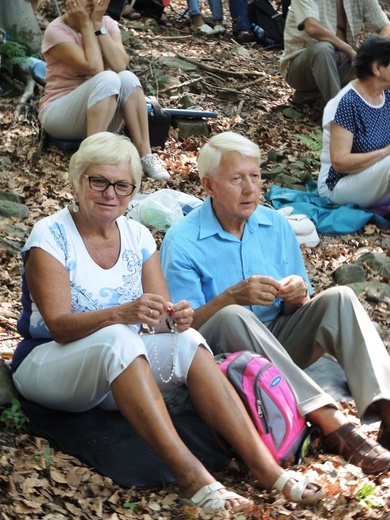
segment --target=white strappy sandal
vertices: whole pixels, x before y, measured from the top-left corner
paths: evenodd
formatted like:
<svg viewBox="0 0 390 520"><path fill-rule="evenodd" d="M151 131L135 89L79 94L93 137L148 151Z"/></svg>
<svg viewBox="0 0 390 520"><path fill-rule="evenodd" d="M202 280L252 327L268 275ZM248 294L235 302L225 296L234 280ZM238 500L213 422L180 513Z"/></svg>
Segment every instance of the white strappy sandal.
<svg viewBox="0 0 390 520"><path fill-rule="evenodd" d="M305 478L300 474L291 470L284 472L276 481L272 487L278 491L282 492L287 482L291 479L295 480L296 482L290 490L290 497L291 501L304 505L311 505L316 503L323 498L324 492L320 485L313 481ZM309 484L316 486L318 490L313 494L303 498L303 494Z"/></svg>
<svg viewBox="0 0 390 520"><path fill-rule="evenodd" d="M219 482L214 482L203 487L189 499L179 498L179 502L184 505L189 505L202 508L205 513L212 513L216 511L223 510L231 512L242 510L249 506L253 505L253 502L248 500L248 502L237 507L227 510L225 507L226 501L233 499L248 499L228 490Z"/></svg>

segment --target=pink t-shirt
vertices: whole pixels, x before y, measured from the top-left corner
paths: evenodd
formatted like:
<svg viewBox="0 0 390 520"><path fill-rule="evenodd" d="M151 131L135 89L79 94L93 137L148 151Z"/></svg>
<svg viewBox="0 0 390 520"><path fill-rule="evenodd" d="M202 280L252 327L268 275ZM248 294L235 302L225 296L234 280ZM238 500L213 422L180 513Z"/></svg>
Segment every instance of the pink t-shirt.
<svg viewBox="0 0 390 520"><path fill-rule="evenodd" d="M40 107L39 114L41 115L44 109L54 100L67 94L86 81L90 76L82 74L69 65L54 58L48 52L50 49L59 44L67 42L73 42L82 47L83 45L81 33L75 31L64 23L60 16L50 23L45 31L42 43L42 53L46 62L46 84L44 94L40 101ZM120 31L117 22L108 16L103 16L103 25L107 30L110 35Z"/></svg>

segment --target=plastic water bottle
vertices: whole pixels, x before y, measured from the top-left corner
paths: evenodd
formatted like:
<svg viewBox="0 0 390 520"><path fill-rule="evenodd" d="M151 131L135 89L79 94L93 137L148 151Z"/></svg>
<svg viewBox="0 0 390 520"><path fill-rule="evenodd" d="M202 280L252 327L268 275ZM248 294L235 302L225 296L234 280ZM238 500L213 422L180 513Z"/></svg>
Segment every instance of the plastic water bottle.
<svg viewBox="0 0 390 520"><path fill-rule="evenodd" d="M275 45L275 41L267 35L263 28L258 25L252 22L251 27L252 31L254 34L259 43L265 47L270 47Z"/></svg>

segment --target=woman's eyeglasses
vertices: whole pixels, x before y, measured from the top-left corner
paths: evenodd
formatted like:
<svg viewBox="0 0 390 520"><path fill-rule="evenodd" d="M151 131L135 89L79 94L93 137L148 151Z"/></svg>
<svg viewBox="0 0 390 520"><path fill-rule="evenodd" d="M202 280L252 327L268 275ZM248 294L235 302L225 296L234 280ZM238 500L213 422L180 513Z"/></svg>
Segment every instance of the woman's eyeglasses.
<svg viewBox="0 0 390 520"><path fill-rule="evenodd" d="M88 180L89 186L93 191L102 192L106 191L112 185L117 196L127 196L131 195L136 187L136 185L122 181L112 182L103 177L96 177L90 176L83 174Z"/></svg>

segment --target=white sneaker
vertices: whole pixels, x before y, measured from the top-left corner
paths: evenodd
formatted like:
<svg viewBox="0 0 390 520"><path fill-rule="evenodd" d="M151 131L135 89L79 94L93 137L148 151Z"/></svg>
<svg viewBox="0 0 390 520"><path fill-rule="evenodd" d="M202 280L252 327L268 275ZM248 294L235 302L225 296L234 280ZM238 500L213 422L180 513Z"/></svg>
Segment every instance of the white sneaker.
<svg viewBox="0 0 390 520"><path fill-rule="evenodd" d="M214 29L210 26L208 24L204 23L204 24L200 26L193 29L195 34L204 35L213 35L214 33Z"/></svg>
<svg viewBox="0 0 390 520"><path fill-rule="evenodd" d="M170 176L166 169L162 165L159 160L157 154L148 154L141 158L142 169L144 173L149 177L156 180L169 180Z"/></svg>
<svg viewBox="0 0 390 520"><path fill-rule="evenodd" d="M226 30L226 28L222 25L219 24L214 26L214 34L221 34L225 32Z"/></svg>

